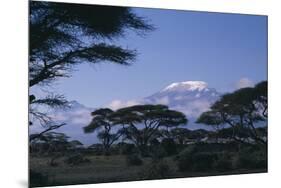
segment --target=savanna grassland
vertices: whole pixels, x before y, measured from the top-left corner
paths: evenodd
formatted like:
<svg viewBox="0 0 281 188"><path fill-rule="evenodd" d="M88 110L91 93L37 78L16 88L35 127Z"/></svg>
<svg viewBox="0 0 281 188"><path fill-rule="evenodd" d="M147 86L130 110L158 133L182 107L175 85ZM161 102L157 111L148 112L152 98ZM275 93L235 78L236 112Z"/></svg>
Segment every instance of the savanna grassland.
<svg viewBox="0 0 281 188"><path fill-rule="evenodd" d="M148 156L144 157L124 150L112 150L112 154L104 155L95 151L83 151L65 154L58 157L52 166L50 163L52 156L31 155L30 159L31 177L31 186L44 186L98 183L126 181L149 180L153 179L174 178L219 175L234 174L267 172L267 154L262 149L258 148L253 149L249 147L240 148L234 144L202 144L184 146L176 152L166 148L161 151L157 150L158 153L153 156ZM69 162L69 156L73 156L78 163L73 163Z"/></svg>

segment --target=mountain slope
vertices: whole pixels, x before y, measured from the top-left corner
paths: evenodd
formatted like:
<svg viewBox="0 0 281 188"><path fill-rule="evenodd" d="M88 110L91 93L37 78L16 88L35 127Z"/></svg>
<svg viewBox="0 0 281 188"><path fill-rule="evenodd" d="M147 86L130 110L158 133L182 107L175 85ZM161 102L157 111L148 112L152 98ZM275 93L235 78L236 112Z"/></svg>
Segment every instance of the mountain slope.
<svg viewBox="0 0 281 188"><path fill-rule="evenodd" d="M206 82L198 81L187 81L185 82L173 83L168 86L162 90L144 99L145 103L162 104L169 106L172 109L180 111L186 114L187 118L196 118L203 112L209 109L210 105L218 99L221 94L217 92L214 88L209 88Z"/></svg>

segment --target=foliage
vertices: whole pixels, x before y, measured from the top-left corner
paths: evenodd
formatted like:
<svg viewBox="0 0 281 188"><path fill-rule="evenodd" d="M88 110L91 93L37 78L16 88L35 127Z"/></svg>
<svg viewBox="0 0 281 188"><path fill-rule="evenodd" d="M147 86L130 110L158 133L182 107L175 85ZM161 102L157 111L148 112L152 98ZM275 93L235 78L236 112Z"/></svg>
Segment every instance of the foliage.
<svg viewBox="0 0 281 188"><path fill-rule="evenodd" d="M160 179L170 177L168 176L172 173L170 168L166 161L162 160L158 160L160 161L154 161L150 164L148 168L144 168L143 172L142 173L142 177L143 175L144 179Z"/></svg>
<svg viewBox="0 0 281 188"><path fill-rule="evenodd" d="M188 138L190 138L192 130L191 132L189 129L183 128L175 128L173 129L167 133L169 135L179 144L184 144ZM168 133L170 132L170 134Z"/></svg>
<svg viewBox="0 0 281 188"><path fill-rule="evenodd" d="M31 1L29 15L30 21L29 28L30 34L29 57L29 84L30 88L40 88L51 85L56 80L63 77L70 77L76 66L83 63L97 64L103 62L109 62L122 65L130 65L136 59L136 50L132 50L115 44L115 40L121 37L125 37L125 32L132 31L138 34L144 34L154 29L152 25L148 24L146 20L133 12L130 8L124 7L119 7L90 5L48 2ZM45 108L48 107L52 108L57 107L67 107L67 101L63 95L55 94L49 91L47 96L40 98L31 92L29 97L30 109L30 125L39 124L47 129L46 130L55 123L51 117L47 115Z"/></svg>
<svg viewBox="0 0 281 188"><path fill-rule="evenodd" d="M68 140L69 137L64 134L65 133L52 132L48 132L38 137L37 137L31 141L30 146L31 146L31 151L36 151L36 150L44 154L51 156L51 158L48 164L51 166L58 166L58 164L56 160L60 158L66 154L72 147L72 146ZM36 149L32 149L33 147Z"/></svg>
<svg viewBox="0 0 281 188"><path fill-rule="evenodd" d="M78 140L71 140L73 141L69 141L69 147L70 149L75 150L83 146L83 144Z"/></svg>
<svg viewBox="0 0 281 188"><path fill-rule="evenodd" d="M29 173L29 177L30 187L41 186L47 186L49 180L49 176L46 174L42 174L44 173L37 172L33 170L30 170Z"/></svg>
<svg viewBox="0 0 281 188"><path fill-rule="evenodd" d="M80 153L75 153L69 156L67 156L67 158L63 161L67 164L72 165L72 166L82 164L91 162L90 161L90 160L86 158Z"/></svg>
<svg viewBox="0 0 281 188"><path fill-rule="evenodd" d="M159 130L159 134L161 134L162 139L171 139L171 138L179 144L183 144L188 135L190 130L189 130L185 128L181 128L178 127L170 129L168 128Z"/></svg>
<svg viewBox="0 0 281 188"><path fill-rule="evenodd" d="M127 165L129 166L133 166L131 165L135 166L139 166L143 164L143 162L139 155L135 153L134 154L128 155L126 157Z"/></svg>
<svg viewBox="0 0 281 188"><path fill-rule="evenodd" d="M119 153L124 155L128 155L132 154L136 152L136 149L134 144L124 143L126 142L120 142L122 143L118 143L117 146L119 150Z"/></svg>
<svg viewBox="0 0 281 188"><path fill-rule="evenodd" d="M97 136L102 142L104 149L104 154L108 155L109 154L109 150L112 144L116 141L122 136L122 132L120 131L116 132L118 133L113 133L111 132L112 128L115 124L114 119L113 121L112 114L115 112L110 109L106 108L101 108L103 109L99 109L91 113L92 117L93 117L91 122L88 126L84 127L84 132L86 133L90 133L95 132L99 130L102 130L98 132Z"/></svg>
<svg viewBox="0 0 281 188"><path fill-rule="evenodd" d="M31 145L35 145L37 143L43 143L47 146L45 150L45 152L49 154L52 153L60 152L64 152L69 148L69 144L68 139L69 137L63 133L53 132L48 132L43 135L32 140Z"/></svg>
<svg viewBox="0 0 281 188"><path fill-rule="evenodd" d="M177 145L174 141L174 140L170 138L166 138L162 140L161 145L167 154L168 156L173 155L177 153Z"/></svg>
<svg viewBox="0 0 281 188"><path fill-rule="evenodd" d="M87 151L92 154L96 155L100 155L104 154L104 148L102 144L93 144L87 148Z"/></svg>
<svg viewBox="0 0 281 188"><path fill-rule="evenodd" d="M167 152L161 145L158 145L154 146L150 146L149 149L150 149L149 156L150 158L151 156L152 160L157 161L163 159L164 157L168 156Z"/></svg>
<svg viewBox="0 0 281 188"><path fill-rule="evenodd" d="M223 172L232 170L233 168L233 160L230 154L228 152L228 154L224 152L220 153L218 153L217 158L217 159L214 164L214 168L215 170Z"/></svg>
<svg viewBox="0 0 281 188"><path fill-rule="evenodd" d="M247 148L243 148L238 154L235 164L236 168L249 169L267 169L267 152L264 151L264 149L260 149L249 147L245 147Z"/></svg>
<svg viewBox="0 0 281 188"><path fill-rule="evenodd" d="M197 148L194 146L190 146L192 147L188 147L180 153L179 154L177 158L176 157L177 161L178 169L181 171L198 171L213 170L213 165L217 158L217 156L215 153L207 152L198 152Z"/></svg>
<svg viewBox="0 0 281 188"><path fill-rule="evenodd" d="M218 156L214 153L210 153L206 152L207 153L200 152L193 154L191 160L193 164L192 165L192 170L197 171L213 170L214 166L214 162L216 161L217 157Z"/></svg>
<svg viewBox="0 0 281 188"><path fill-rule="evenodd" d="M237 90L232 93L227 94L223 95L220 99L211 106L211 110L206 112L202 113L200 117L198 118L197 123L202 123L208 125L215 126L222 125L226 124L232 128L232 134L230 138L243 143L248 142L248 137L256 141L254 142L266 145L267 141L257 132L257 125L262 122L267 121L267 80L262 82L258 83L255 87L251 88L250 87Z"/></svg>
<svg viewBox="0 0 281 188"><path fill-rule="evenodd" d="M39 133L31 134L29 137L29 141L32 142L34 140L42 138L42 135L44 138L44 134L48 132L59 128L65 125L65 123L61 123L63 124L58 124L49 126L48 128L43 131Z"/></svg>
<svg viewBox="0 0 281 188"><path fill-rule="evenodd" d="M160 128L169 127L176 127L180 125L184 125L187 123L187 119L183 113L177 111L171 110L165 105L150 105L137 105L123 108L118 110L114 113L112 117L114 120L115 124L122 125L123 127L122 132L125 138L133 142L141 152L141 153L145 154L146 152L147 146L150 142L156 138L162 135L158 133Z"/></svg>
<svg viewBox="0 0 281 188"><path fill-rule="evenodd" d="M89 5L62 3L40 2L30 2L30 87L39 84L46 83L60 77L69 77L68 73L74 65L84 62L95 63L103 61L107 61L122 64L127 64L135 58L135 51L124 49L118 46L107 44L103 41L110 40L123 36L126 31L131 30L144 33L154 28L151 25L147 24L145 20L133 13L131 9L125 7L95 6Z"/></svg>
<svg viewBox="0 0 281 188"><path fill-rule="evenodd" d="M195 146L189 146L187 147L177 155L175 159L176 159L178 168L181 171L187 171L192 169L192 160L191 162L192 155L195 151Z"/></svg>

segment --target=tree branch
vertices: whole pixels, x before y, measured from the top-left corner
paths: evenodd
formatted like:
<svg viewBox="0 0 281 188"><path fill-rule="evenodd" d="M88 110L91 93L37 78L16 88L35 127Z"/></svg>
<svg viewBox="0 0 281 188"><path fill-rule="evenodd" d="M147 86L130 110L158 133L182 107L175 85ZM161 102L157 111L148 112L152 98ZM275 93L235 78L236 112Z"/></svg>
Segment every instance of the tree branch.
<svg viewBox="0 0 281 188"><path fill-rule="evenodd" d="M35 139L39 138L44 134L47 132L57 129L67 124L65 123L61 123L63 124L55 125L51 126L47 129L38 134L34 134L30 135L29 140L30 141L34 140Z"/></svg>

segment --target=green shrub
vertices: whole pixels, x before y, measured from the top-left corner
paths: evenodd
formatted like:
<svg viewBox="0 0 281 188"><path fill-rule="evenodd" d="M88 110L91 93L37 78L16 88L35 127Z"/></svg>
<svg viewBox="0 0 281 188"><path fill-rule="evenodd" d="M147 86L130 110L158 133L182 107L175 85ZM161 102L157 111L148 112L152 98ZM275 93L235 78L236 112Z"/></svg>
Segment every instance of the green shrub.
<svg viewBox="0 0 281 188"><path fill-rule="evenodd" d="M225 153L221 153L217 155L218 159L216 161L214 165L214 169L218 171L225 172L223 171L228 171L233 169L233 164L232 159L230 155Z"/></svg>
<svg viewBox="0 0 281 188"><path fill-rule="evenodd" d="M190 146L184 150L176 157L178 168L181 171L198 171L213 170L214 164L217 159L217 154L213 153L203 152L197 152L194 146Z"/></svg>
<svg viewBox="0 0 281 188"><path fill-rule="evenodd" d="M171 170L167 163L163 160L159 160L161 161L152 161L148 168L144 168L143 175L144 179L159 179L166 178L171 174Z"/></svg>
<svg viewBox="0 0 281 188"><path fill-rule="evenodd" d="M192 155L192 170L195 171L200 171L213 170L214 162L216 161L217 157L217 155L213 153L207 153L199 152L201 153L196 153Z"/></svg>
<svg viewBox="0 0 281 188"><path fill-rule="evenodd" d="M167 139L163 139L161 143L161 145L167 154L168 156L173 155L177 153L177 145L174 141L173 139L165 138Z"/></svg>
<svg viewBox="0 0 281 188"><path fill-rule="evenodd" d="M175 159L177 161L178 169L181 171L187 171L192 169L192 155L195 151L195 147L190 145L190 146L187 147L176 156Z"/></svg>
<svg viewBox="0 0 281 188"><path fill-rule="evenodd" d="M132 153L136 152L136 149L134 144L122 143L124 144L120 144L119 147L120 154L127 155L134 154Z"/></svg>
<svg viewBox="0 0 281 188"><path fill-rule="evenodd" d="M152 147L151 146L151 151L150 153L153 160L158 160L162 159L167 156L167 153L165 149L160 145Z"/></svg>
<svg viewBox="0 0 281 188"><path fill-rule="evenodd" d="M134 166L139 166L143 164L143 162L139 156L140 155L134 154L130 154L132 155L127 155L126 157L127 165L129 166L133 165Z"/></svg>
<svg viewBox="0 0 281 188"><path fill-rule="evenodd" d="M156 146L160 145L160 141L159 143L158 139L155 138L153 139L149 142L151 146Z"/></svg>
<svg viewBox="0 0 281 188"><path fill-rule="evenodd" d="M64 161L66 164L72 165L76 165L86 163L90 163L90 160L86 158L84 158L84 156L79 153L77 154L73 154L67 157Z"/></svg>
<svg viewBox="0 0 281 188"><path fill-rule="evenodd" d="M241 150L238 154L237 159L235 164L237 168L246 169L262 169L267 168L267 152L263 150L259 149L248 148Z"/></svg>
<svg viewBox="0 0 281 188"><path fill-rule="evenodd" d="M104 149L102 144L94 144L89 147L88 148L88 152L92 153L92 154L96 155L100 156L98 155L103 155L104 153Z"/></svg>

